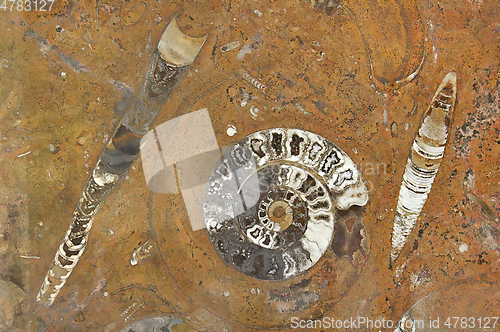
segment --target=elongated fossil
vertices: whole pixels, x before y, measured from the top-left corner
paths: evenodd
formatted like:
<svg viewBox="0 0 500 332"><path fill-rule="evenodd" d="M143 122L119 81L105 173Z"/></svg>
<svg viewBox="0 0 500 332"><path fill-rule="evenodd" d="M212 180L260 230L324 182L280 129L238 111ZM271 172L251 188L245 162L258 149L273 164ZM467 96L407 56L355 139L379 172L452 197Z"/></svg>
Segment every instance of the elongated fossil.
<svg viewBox="0 0 500 332"><path fill-rule="evenodd" d="M391 241L392 245L391 256L391 267L403 248L423 208L443 158L456 101L456 76L455 72L450 72L444 78L434 95L424 115L422 123L414 140L406 166L400 191L394 223Z"/></svg>
<svg viewBox="0 0 500 332"><path fill-rule="evenodd" d="M141 137L146 134L159 113L163 104L166 100L177 83L194 60L207 38L193 38L184 34L178 27L174 18L166 28L152 56L151 63L147 72L146 79L138 95L130 108L124 115L114 135L108 143L86 183L82 195L75 208L69 227L57 251L52 264L44 279L37 297L38 302L48 306L52 304L85 250L94 217L110 192L125 176L132 162L138 157Z"/></svg>
<svg viewBox="0 0 500 332"><path fill-rule="evenodd" d="M267 89L267 86L263 83L261 82L257 79L253 77L247 72L245 70L241 69L240 72L241 77L250 84L265 93Z"/></svg>

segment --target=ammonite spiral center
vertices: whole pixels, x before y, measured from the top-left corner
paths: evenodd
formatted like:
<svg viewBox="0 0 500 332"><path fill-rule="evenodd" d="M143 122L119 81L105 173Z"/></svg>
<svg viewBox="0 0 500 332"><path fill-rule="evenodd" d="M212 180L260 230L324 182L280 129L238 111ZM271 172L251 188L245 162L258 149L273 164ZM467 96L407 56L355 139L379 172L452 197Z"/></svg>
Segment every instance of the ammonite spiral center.
<svg viewBox="0 0 500 332"><path fill-rule="evenodd" d="M320 136L303 130L275 128L261 131L249 135L226 152L215 168L207 184L203 210L210 240L222 260L244 274L263 279L278 280L293 277L310 268L318 261L328 248L333 235L335 219L335 207L344 209L353 204L366 203L367 192L355 165L345 153L332 143Z"/></svg>
<svg viewBox="0 0 500 332"><path fill-rule="evenodd" d="M268 214L269 214L272 221L280 225L280 231L285 230L291 223L293 215L292 214L292 209L288 203L280 200L281 201L276 201L271 204L268 210Z"/></svg>
<svg viewBox="0 0 500 332"><path fill-rule="evenodd" d="M258 222L254 222L254 220L249 213L245 213L237 218L240 222L242 233L251 242L262 247L273 249L289 247L299 240L303 235L307 228L307 222L309 219L306 202L301 198L299 193L295 192L292 188L286 186L286 183L279 179L279 174L288 169L278 165L274 165L266 169L257 172L257 177L260 183L259 187L261 198L257 206L257 218ZM254 209L250 208L248 211L254 213Z"/></svg>

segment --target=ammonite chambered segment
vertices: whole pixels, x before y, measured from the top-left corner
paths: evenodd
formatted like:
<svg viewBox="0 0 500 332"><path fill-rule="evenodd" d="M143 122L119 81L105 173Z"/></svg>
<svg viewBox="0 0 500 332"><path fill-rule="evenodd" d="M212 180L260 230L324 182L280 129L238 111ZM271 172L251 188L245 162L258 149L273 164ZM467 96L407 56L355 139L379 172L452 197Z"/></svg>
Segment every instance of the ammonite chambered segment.
<svg viewBox="0 0 500 332"><path fill-rule="evenodd" d="M368 192L358 169L349 157L335 145L317 134L297 129L274 128L253 133L242 140L227 151L215 167L207 184L203 209L210 241L223 261L244 274L261 279L274 280L286 279L297 275L313 266L327 250L334 232L335 208L346 209L353 205L366 205L368 198Z"/></svg>

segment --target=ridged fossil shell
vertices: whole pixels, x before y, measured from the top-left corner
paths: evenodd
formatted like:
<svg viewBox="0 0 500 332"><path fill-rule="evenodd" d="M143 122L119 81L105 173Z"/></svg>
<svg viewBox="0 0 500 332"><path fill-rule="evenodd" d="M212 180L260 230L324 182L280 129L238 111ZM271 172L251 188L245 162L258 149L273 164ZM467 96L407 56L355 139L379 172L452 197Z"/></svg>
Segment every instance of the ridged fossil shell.
<svg viewBox="0 0 500 332"><path fill-rule="evenodd" d="M174 18L165 30L156 50L153 54L150 66L140 92L133 104L124 115L117 129L112 138L108 143L86 183L81 197L74 211L67 231L59 246L51 266L43 281L37 297L38 302L45 305L51 305L78 262L86 247L94 218L110 192L125 176L131 164L139 156L139 147L141 138L149 131L149 127L159 114L161 107L198 53L206 38L193 38L186 35L179 29Z"/></svg>
<svg viewBox="0 0 500 332"><path fill-rule="evenodd" d="M368 200L368 191L357 168L349 156L331 142L316 134L298 129L275 128L256 132L247 136L226 152L215 168L207 184L203 209L210 241L223 261L244 274L261 279L276 280L286 279L297 275L313 266L322 256L330 244L334 230L335 216L335 207L344 210L353 205L364 206Z"/></svg>
<svg viewBox="0 0 500 332"><path fill-rule="evenodd" d="M430 104L425 113L422 123L414 140L406 166L400 191L394 223L392 237L391 264L396 260L404 246L423 208L443 158L448 136L456 99L456 76L455 72L450 72L444 78L433 97Z"/></svg>
<svg viewBox="0 0 500 332"><path fill-rule="evenodd" d="M261 92L265 93L267 89L267 86L263 83L257 79L253 77L247 72L245 70L241 69L240 72L240 74L242 78L253 86L260 90Z"/></svg>

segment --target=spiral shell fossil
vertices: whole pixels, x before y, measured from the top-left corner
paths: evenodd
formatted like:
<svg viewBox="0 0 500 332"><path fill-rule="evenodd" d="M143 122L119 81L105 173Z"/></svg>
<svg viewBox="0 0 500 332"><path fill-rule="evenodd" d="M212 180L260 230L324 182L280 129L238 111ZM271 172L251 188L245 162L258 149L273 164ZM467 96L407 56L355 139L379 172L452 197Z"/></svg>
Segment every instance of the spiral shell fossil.
<svg viewBox="0 0 500 332"><path fill-rule="evenodd" d="M276 280L291 278L312 267L327 250L334 232L335 208L345 210L354 205L364 206L368 200L368 191L356 166L349 156L335 145L317 134L297 129L274 128L256 132L247 136L227 151L215 167L207 184L203 209L210 241L223 261L244 274L261 279Z"/></svg>

